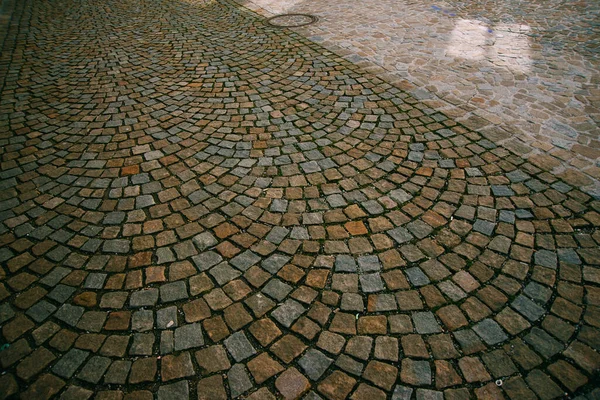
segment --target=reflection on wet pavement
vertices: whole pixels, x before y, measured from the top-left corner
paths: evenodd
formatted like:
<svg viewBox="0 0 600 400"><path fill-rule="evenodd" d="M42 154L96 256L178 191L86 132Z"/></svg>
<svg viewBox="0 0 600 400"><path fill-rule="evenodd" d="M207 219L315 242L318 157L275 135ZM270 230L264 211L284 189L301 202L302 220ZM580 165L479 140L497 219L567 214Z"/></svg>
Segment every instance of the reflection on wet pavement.
<svg viewBox="0 0 600 400"><path fill-rule="evenodd" d="M486 135L490 139L519 154L547 161L545 155L552 155L550 162L556 165L554 172L578 186L585 186L588 192L600 195L600 107L600 28L597 22L600 14L600 3L592 1L569 2L559 1L522 1L433 2L384 0L380 1L297 1L279 2L257 0L252 3L260 13L302 12L320 16L319 24L304 28L301 32L313 40L333 49L340 47L347 51L345 57L357 63L363 60L382 67L416 97Z"/></svg>

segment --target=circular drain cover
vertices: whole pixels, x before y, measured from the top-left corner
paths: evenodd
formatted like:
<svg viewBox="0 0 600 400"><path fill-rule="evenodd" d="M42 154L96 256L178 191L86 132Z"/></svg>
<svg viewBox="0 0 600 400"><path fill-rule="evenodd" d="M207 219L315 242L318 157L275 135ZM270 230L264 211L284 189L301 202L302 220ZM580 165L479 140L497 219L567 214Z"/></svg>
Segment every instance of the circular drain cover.
<svg viewBox="0 0 600 400"><path fill-rule="evenodd" d="M311 24L316 22L319 20L316 16L305 14L281 14L270 18L266 20L268 24L275 27L299 27Z"/></svg>

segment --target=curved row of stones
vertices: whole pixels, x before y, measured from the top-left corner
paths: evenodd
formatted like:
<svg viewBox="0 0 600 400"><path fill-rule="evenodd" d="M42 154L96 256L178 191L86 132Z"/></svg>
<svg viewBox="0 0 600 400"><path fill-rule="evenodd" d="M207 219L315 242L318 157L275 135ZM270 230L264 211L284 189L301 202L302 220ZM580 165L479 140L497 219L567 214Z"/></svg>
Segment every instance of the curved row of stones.
<svg viewBox="0 0 600 400"><path fill-rule="evenodd" d="M599 12L599 3L586 2L577 7L561 0L521 2L517 0L466 2L448 1L429 3L398 0L363 1L341 0L335 2L247 0L239 2L251 7L263 15L286 13L305 13L318 15L319 23L298 29L303 35L352 61L368 66L369 71L379 70L423 102L451 116L467 127L527 158L529 162L554 166L553 172L570 184L593 196L598 196L600 171L598 161L600 144L598 123L600 114L595 102L599 70L597 45L600 32L591 21Z"/></svg>
<svg viewBox="0 0 600 400"><path fill-rule="evenodd" d="M14 13L29 30L4 44L13 54L2 93L1 244L0 318L3 344L0 362L7 372L0 377L1 396L85 398L272 398L502 398L553 398L593 389L599 362L599 202L379 80L296 35L269 27L254 15L229 3L142 2L136 5L90 1L78 5L25 2Z"/></svg>

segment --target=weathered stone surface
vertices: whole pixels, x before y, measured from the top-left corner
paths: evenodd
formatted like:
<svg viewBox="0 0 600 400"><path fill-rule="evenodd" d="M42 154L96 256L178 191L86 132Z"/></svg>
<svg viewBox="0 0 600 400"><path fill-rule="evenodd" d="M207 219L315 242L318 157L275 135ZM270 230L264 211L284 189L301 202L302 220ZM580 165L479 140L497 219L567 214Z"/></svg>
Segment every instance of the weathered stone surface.
<svg viewBox="0 0 600 400"><path fill-rule="evenodd" d="M419 399L594 397L595 374L600 366L600 232L600 187L597 94L597 1L582 4L535 0L519 5L486 1L423 6L421 1L333 2L271 2L91 2L4 1L1 11L0 127L0 397L134 399L204 398ZM265 17L292 12L319 15L319 21L293 31L270 27ZM309 21L306 16L295 15L269 20L286 26Z"/></svg>

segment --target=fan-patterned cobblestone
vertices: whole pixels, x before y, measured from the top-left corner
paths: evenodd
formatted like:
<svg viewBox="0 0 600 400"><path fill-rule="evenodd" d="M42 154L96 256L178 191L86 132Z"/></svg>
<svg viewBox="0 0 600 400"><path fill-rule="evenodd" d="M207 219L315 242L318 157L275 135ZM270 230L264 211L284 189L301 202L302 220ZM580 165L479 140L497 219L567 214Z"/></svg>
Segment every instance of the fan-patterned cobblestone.
<svg viewBox="0 0 600 400"><path fill-rule="evenodd" d="M600 337L600 202L549 171L553 165L523 159L398 88L294 32L269 26L263 17L229 0L27 1L12 3L1 57L0 144L0 366L0 398L197 399L384 399L597 398Z"/></svg>

